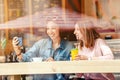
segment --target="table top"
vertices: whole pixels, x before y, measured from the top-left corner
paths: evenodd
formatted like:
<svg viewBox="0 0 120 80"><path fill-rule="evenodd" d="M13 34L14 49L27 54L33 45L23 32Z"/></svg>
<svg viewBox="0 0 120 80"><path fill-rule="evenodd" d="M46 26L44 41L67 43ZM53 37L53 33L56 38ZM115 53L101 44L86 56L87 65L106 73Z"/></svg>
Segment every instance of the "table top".
<svg viewBox="0 0 120 80"><path fill-rule="evenodd" d="M0 75L11 75L26 74L46 74L61 73L89 73L87 72L93 73L100 72L104 73L108 72L113 73L119 73L120 71L120 60L92 60L90 61L86 60L83 60L79 61L62 61L46 62L28 62L12 63L0 63Z"/></svg>

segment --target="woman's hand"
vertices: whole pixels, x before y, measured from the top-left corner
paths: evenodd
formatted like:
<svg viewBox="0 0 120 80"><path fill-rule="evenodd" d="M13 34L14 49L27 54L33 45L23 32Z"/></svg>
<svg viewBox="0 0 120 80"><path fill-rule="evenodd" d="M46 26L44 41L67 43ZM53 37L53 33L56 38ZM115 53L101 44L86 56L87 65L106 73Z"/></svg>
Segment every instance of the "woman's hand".
<svg viewBox="0 0 120 80"><path fill-rule="evenodd" d="M49 57L46 61L48 62L53 61L55 60L51 57Z"/></svg>
<svg viewBox="0 0 120 80"><path fill-rule="evenodd" d="M77 55L75 59L76 60L88 60L88 57L84 55Z"/></svg>
<svg viewBox="0 0 120 80"><path fill-rule="evenodd" d="M12 41L12 44L15 52L17 56L21 55L21 46L18 46L19 42L18 37L14 37Z"/></svg>
<svg viewBox="0 0 120 80"><path fill-rule="evenodd" d="M18 47L19 42L18 37L14 37L12 41L13 47Z"/></svg>

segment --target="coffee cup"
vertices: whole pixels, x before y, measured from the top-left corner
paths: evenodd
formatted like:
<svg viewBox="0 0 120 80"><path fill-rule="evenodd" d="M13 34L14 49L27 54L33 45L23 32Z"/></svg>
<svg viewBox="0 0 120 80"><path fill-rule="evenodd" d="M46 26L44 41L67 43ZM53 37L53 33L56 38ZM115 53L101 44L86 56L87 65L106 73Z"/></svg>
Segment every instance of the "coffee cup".
<svg viewBox="0 0 120 80"><path fill-rule="evenodd" d="M41 57L34 57L33 59L32 57L32 62L42 62L43 58Z"/></svg>

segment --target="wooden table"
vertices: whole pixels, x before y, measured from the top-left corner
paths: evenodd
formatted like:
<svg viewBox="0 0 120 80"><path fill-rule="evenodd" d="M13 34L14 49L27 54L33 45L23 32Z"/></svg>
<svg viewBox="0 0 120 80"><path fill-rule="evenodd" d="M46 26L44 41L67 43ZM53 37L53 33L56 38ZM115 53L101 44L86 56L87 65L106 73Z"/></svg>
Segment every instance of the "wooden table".
<svg viewBox="0 0 120 80"><path fill-rule="evenodd" d="M104 73L108 72L113 73L119 73L120 71L120 60L93 60L89 61L87 60L83 60L81 61L62 61L46 62L29 62L13 63L0 63L0 75L17 75L32 74L46 74L61 73L90 73L88 72L93 73L102 73L100 72ZM16 79L11 79L14 80Z"/></svg>

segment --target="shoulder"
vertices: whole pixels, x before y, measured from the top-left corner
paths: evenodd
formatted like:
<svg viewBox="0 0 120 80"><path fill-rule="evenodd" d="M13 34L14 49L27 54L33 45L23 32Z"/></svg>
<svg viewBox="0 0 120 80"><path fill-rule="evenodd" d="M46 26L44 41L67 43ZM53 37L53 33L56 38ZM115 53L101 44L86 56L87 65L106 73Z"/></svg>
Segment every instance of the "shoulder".
<svg viewBox="0 0 120 80"><path fill-rule="evenodd" d="M106 45L106 43L104 39L99 38L97 39L96 40L95 44L98 45Z"/></svg>
<svg viewBox="0 0 120 80"><path fill-rule="evenodd" d="M96 38L96 43L102 43L100 42L105 43L105 40L104 39L98 38L97 40Z"/></svg>
<svg viewBox="0 0 120 80"><path fill-rule="evenodd" d="M51 41L47 38L43 39L41 39L36 42L37 43L46 42Z"/></svg>
<svg viewBox="0 0 120 80"><path fill-rule="evenodd" d="M49 38L44 38L46 39L41 39L34 43L36 44L33 45L41 45L44 44L42 45L49 43L50 42Z"/></svg>

